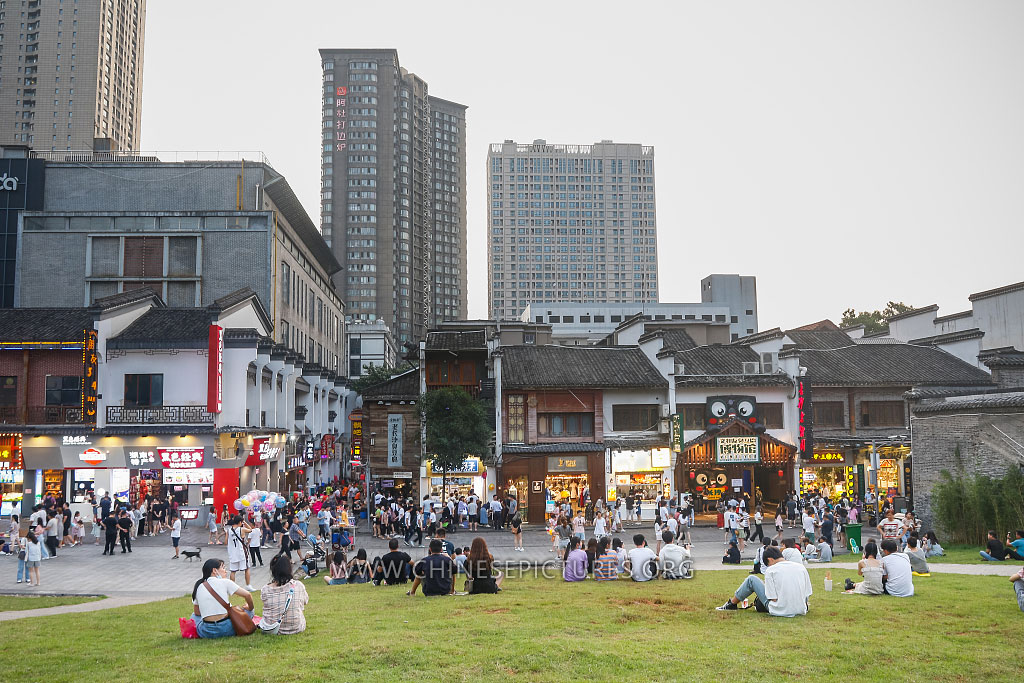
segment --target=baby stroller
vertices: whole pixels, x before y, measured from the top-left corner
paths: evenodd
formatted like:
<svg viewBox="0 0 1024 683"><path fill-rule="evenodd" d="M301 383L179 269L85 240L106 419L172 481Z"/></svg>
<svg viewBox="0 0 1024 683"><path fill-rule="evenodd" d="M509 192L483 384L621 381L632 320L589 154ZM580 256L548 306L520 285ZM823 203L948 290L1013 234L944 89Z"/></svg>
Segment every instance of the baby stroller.
<svg viewBox="0 0 1024 683"><path fill-rule="evenodd" d="M331 528L331 532L332 550L342 550L348 548L352 543L351 539L346 531L341 526L335 526Z"/></svg>
<svg viewBox="0 0 1024 683"><path fill-rule="evenodd" d="M319 572L317 561L326 558L327 553L321 541L311 536L307 536L306 541L309 551L300 565L299 569L303 571L307 577L315 577Z"/></svg>

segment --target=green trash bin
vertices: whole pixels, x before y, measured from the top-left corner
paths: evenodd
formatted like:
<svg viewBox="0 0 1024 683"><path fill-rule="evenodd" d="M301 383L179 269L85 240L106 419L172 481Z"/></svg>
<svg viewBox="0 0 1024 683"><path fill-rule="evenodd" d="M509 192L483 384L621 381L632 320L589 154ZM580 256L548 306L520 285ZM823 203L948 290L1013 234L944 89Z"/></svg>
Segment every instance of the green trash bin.
<svg viewBox="0 0 1024 683"><path fill-rule="evenodd" d="M862 524L858 523L851 523L846 525L845 529L848 540L848 548L855 553L860 553L863 547L862 542Z"/></svg>

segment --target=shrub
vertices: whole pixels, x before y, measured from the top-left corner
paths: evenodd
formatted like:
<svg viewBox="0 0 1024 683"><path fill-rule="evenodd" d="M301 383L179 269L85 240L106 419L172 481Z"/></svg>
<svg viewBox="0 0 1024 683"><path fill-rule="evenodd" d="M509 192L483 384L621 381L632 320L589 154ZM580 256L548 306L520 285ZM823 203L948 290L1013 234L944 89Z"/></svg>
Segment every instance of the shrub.
<svg viewBox="0 0 1024 683"><path fill-rule="evenodd" d="M999 533L1024 527L1024 472L1019 468L1012 468L1000 478L977 474L969 476L959 469L954 475L947 470L942 471L940 481L933 489L932 497L935 520L951 543L984 544L988 529L995 529ZM959 462L960 456L958 448L956 456Z"/></svg>

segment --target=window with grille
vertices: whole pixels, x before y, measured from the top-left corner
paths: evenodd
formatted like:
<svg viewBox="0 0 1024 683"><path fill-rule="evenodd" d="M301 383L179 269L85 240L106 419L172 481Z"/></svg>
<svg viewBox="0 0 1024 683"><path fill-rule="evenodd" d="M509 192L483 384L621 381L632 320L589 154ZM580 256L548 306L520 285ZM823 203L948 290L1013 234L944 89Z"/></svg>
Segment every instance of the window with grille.
<svg viewBox="0 0 1024 683"><path fill-rule="evenodd" d="M45 400L47 406L72 406L81 405L82 398L81 393L81 377L75 376L57 376L47 375L45 381Z"/></svg>
<svg viewBox="0 0 1024 683"><path fill-rule="evenodd" d="M659 421L659 404L645 404L641 405L612 405L612 422L614 431L646 431L657 430Z"/></svg>
<svg viewBox="0 0 1024 683"><path fill-rule="evenodd" d="M546 437L560 437L593 436L593 429L594 417L592 413L545 413L537 415L538 435Z"/></svg>
<svg viewBox="0 0 1024 683"><path fill-rule="evenodd" d="M132 408L139 407L157 407L162 406L162 396L163 374L125 374L124 406Z"/></svg>
<svg viewBox="0 0 1024 683"><path fill-rule="evenodd" d="M784 425L784 409L782 403L758 403L757 408L760 414L762 422L767 429L781 429Z"/></svg>
<svg viewBox="0 0 1024 683"><path fill-rule="evenodd" d="M865 427L905 427L905 414L903 401L862 401L860 405L861 425Z"/></svg>
<svg viewBox="0 0 1024 683"><path fill-rule="evenodd" d="M843 401L821 401L813 403L814 425L818 427L845 427L844 406Z"/></svg>
<svg viewBox="0 0 1024 683"><path fill-rule="evenodd" d="M0 406L13 406L17 405L17 376L0 376Z"/></svg>
<svg viewBox="0 0 1024 683"><path fill-rule="evenodd" d="M706 404L702 403L693 403L691 404L677 404L676 409L681 418L682 428L685 430L702 430L706 428L705 421Z"/></svg>
<svg viewBox="0 0 1024 683"><path fill-rule="evenodd" d="M509 395L508 400L508 408L507 412L508 420L508 442L513 443L525 443L525 395Z"/></svg>
<svg viewBox="0 0 1024 683"><path fill-rule="evenodd" d="M164 241L163 237L125 237L124 242L123 272L124 276L143 277L163 277L163 261Z"/></svg>

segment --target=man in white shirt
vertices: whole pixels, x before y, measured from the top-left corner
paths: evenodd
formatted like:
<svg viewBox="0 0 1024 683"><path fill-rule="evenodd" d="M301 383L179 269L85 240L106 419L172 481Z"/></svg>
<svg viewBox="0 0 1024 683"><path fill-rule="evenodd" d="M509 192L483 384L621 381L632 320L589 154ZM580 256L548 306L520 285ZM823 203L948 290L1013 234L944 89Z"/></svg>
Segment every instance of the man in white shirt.
<svg viewBox="0 0 1024 683"><path fill-rule="evenodd" d="M796 546L795 540L791 538L787 538L783 540L782 557L788 561L794 562L799 564L803 562L803 556L800 550Z"/></svg>
<svg viewBox="0 0 1024 683"><path fill-rule="evenodd" d="M649 581L654 578L654 570L652 570L651 563L657 559L656 553L647 546L645 538L642 534L636 534L633 538L636 547L628 552L628 558L627 562L630 573L633 580L639 582L644 582Z"/></svg>
<svg viewBox="0 0 1024 683"><path fill-rule="evenodd" d="M738 541L737 536L738 521L734 506L730 504L727 509L724 515L724 521L726 532L726 545L734 541Z"/></svg>
<svg viewBox="0 0 1024 683"><path fill-rule="evenodd" d="M809 507L804 510L802 517L802 525L804 533L812 544L815 540L815 525L816 523L812 508Z"/></svg>
<svg viewBox="0 0 1024 683"><path fill-rule="evenodd" d="M886 594L896 597L911 597L914 593L914 588L912 580L912 570L909 558L903 553L897 552L897 542L893 539L887 539L882 542L881 547L883 555L881 561L883 569L883 589Z"/></svg>
<svg viewBox="0 0 1024 683"><path fill-rule="evenodd" d="M673 543L675 537L671 531L664 531L661 537L665 544L659 555L659 569L662 578L672 580L692 577L691 553L688 548Z"/></svg>
<svg viewBox="0 0 1024 683"><path fill-rule="evenodd" d="M783 559L780 551L774 547L766 547L763 553L763 559L766 566L764 581L753 575L748 576L728 602L716 609L720 611L737 610L740 602L756 594L755 607L756 611L762 612L766 611L773 616L790 617L806 614L809 608L808 599L813 593L807 569L802 565Z"/></svg>
<svg viewBox="0 0 1024 683"><path fill-rule="evenodd" d="M679 524L677 519L675 515L669 514L669 515L666 521L667 530L675 537L678 535L678 530Z"/></svg>
<svg viewBox="0 0 1024 683"><path fill-rule="evenodd" d="M180 517L178 515L174 515L172 519L171 528L171 533L170 535L175 554L171 559L179 559L179 547L182 524Z"/></svg>

